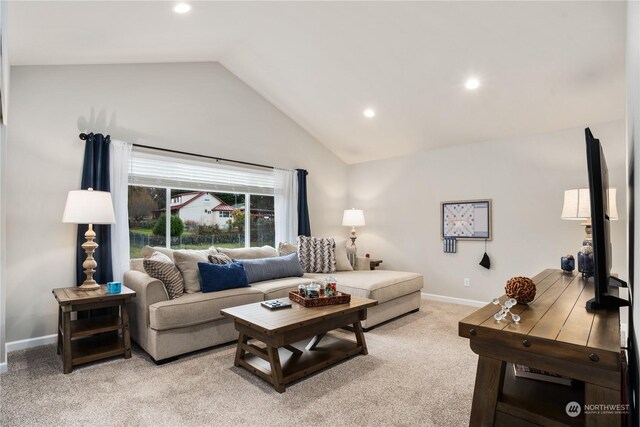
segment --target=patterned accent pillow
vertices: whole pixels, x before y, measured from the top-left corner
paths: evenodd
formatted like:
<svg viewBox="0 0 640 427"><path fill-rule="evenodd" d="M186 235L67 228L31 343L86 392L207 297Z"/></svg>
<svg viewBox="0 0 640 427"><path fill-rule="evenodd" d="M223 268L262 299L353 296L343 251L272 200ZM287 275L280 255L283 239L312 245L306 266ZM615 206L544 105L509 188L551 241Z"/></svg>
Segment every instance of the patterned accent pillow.
<svg viewBox="0 0 640 427"><path fill-rule="evenodd" d="M278 254L279 256L283 256L298 252L297 251L297 244L290 243L284 242L280 242L278 248Z"/></svg>
<svg viewBox="0 0 640 427"><path fill-rule="evenodd" d="M333 238L318 238L303 236L298 236L298 256L304 271L308 273L332 273L336 271L335 242Z"/></svg>
<svg viewBox="0 0 640 427"><path fill-rule="evenodd" d="M233 261L230 257L225 254L221 253L214 253L216 254L212 254L208 255L208 257L209 263L214 264L220 265L229 264L233 262Z"/></svg>
<svg viewBox="0 0 640 427"><path fill-rule="evenodd" d="M166 255L159 252L154 252L142 261L145 270L149 276L159 280L163 283L170 299L174 299L183 295L184 291L184 281L182 275L170 258Z"/></svg>

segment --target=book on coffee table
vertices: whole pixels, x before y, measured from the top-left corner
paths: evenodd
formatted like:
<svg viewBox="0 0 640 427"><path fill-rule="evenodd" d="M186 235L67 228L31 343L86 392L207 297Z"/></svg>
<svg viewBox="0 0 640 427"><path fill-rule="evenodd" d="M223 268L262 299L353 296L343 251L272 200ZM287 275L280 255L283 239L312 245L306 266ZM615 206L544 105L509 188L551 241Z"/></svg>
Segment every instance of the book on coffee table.
<svg viewBox="0 0 640 427"><path fill-rule="evenodd" d="M272 300L268 301L265 301L261 303L262 306L267 308L271 310L276 310L280 309L291 308L292 304L289 302L278 300Z"/></svg>

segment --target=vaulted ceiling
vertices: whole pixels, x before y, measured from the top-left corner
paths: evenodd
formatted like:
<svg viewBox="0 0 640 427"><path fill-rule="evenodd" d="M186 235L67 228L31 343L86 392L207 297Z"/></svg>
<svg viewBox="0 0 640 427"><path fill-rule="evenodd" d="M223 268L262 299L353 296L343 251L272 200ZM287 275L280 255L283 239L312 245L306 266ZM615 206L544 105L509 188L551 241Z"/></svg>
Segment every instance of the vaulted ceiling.
<svg viewBox="0 0 640 427"><path fill-rule="evenodd" d="M538 133L624 118L624 67L626 6L624 2L304 2L191 2L192 10L182 16L173 12L174 1L108 1L34 2L12 1L8 9L9 51L12 65L57 64L83 64L218 61L298 123L348 164L395 156L434 148ZM470 76L478 79L481 87L471 92L463 85ZM363 116L365 108L376 110L374 119Z"/></svg>

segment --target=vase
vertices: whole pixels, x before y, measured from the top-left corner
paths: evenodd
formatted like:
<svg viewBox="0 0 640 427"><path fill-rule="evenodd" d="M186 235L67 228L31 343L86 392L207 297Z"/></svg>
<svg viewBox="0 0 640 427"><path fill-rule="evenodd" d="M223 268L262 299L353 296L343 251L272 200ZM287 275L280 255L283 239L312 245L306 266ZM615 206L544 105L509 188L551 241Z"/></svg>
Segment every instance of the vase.
<svg viewBox="0 0 640 427"><path fill-rule="evenodd" d="M582 274L583 278L588 278L594 275L594 263L593 252L591 248L591 251L587 251L583 252L582 249L578 254L578 269Z"/></svg>
<svg viewBox="0 0 640 427"><path fill-rule="evenodd" d="M572 256L565 256L561 257L561 269L565 272L570 273L575 270L575 258Z"/></svg>

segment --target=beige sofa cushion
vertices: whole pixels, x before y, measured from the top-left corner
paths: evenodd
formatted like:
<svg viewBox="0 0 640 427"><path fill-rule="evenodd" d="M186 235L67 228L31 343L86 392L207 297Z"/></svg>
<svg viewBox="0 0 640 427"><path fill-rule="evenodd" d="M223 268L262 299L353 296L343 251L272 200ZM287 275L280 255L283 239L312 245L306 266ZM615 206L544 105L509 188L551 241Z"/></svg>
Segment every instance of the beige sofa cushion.
<svg viewBox="0 0 640 427"><path fill-rule="evenodd" d="M175 250L173 249L168 248L164 247L152 247L147 245L142 248L141 253L143 258L148 258L156 251L161 253L167 256L171 259L172 262L175 262L173 255L173 254Z"/></svg>
<svg viewBox="0 0 640 427"><path fill-rule="evenodd" d="M388 270L357 270L359 271L341 272L336 272L331 274L337 281L337 286L338 290L356 296L374 299L381 303L403 296L422 289L423 285L423 276L416 273L392 271ZM305 273L304 277L322 281L328 274Z"/></svg>
<svg viewBox="0 0 640 427"><path fill-rule="evenodd" d="M156 330L165 330L196 325L213 321L223 318L220 312L222 309L240 305L263 301L263 293L259 290L250 287L226 290L217 292L185 294L173 300L159 302L149 306L150 328Z"/></svg>
<svg viewBox="0 0 640 427"><path fill-rule="evenodd" d="M265 294L264 300L267 300L279 298L287 298L289 291L297 291L300 284L310 284L313 280L309 278L297 277L292 277L290 278L286 278L270 280L251 284L251 288L259 290Z"/></svg>
<svg viewBox="0 0 640 427"><path fill-rule="evenodd" d="M275 257L278 256L277 250L273 247L266 245L261 247L239 248L216 248L218 252L220 252L228 256L233 259L254 259Z"/></svg>
<svg viewBox="0 0 640 427"><path fill-rule="evenodd" d="M335 239L336 244L335 248L336 266L336 271L352 271L353 267L350 262L347 253L347 239Z"/></svg>
<svg viewBox="0 0 640 427"><path fill-rule="evenodd" d="M209 261L208 256L216 253L211 250L176 250L173 255L176 265L182 274L184 281L185 293L193 293L201 291L200 276L198 266L198 262L208 263Z"/></svg>

